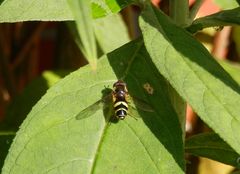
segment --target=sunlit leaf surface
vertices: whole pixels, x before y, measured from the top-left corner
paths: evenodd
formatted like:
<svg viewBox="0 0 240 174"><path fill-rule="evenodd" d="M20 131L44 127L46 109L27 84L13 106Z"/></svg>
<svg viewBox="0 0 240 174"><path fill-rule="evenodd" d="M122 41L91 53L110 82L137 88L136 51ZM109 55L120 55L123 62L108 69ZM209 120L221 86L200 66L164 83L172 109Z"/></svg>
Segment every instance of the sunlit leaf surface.
<svg viewBox="0 0 240 174"><path fill-rule="evenodd" d="M122 47L101 58L98 64L98 69L93 72L89 66L82 68L68 76L49 89L45 96L35 105L22 125L11 147L2 172L3 174L54 173L66 173L70 174L81 173L85 174L90 173L112 173L116 174L121 173L136 173L140 174L151 173L160 173L179 174L184 173L185 166L184 161L181 128L174 108L170 105L169 90L166 82L153 66L145 49L141 40L137 40ZM112 113L101 108L85 119L76 119L76 115L83 110L101 99L106 88L112 88L112 84L122 77L128 85L129 92L131 96L136 96L146 102L153 108L154 112L150 112L139 110L137 120L129 116L124 120L117 121L111 119Z"/></svg>

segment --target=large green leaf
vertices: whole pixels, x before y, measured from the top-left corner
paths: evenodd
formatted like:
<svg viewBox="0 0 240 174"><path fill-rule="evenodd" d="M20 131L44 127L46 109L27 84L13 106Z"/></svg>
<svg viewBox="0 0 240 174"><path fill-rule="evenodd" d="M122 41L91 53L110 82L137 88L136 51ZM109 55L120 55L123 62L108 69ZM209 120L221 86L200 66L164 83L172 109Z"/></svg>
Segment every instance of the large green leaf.
<svg viewBox="0 0 240 174"><path fill-rule="evenodd" d="M181 134L181 128L175 110L170 104L170 96L168 86L166 82L153 66L141 40L137 40L128 44L101 58L98 63L98 69L92 73L90 66L82 68L68 76L49 89L45 96L35 105L22 125L15 138L5 162L2 174L55 173L81 173L85 174L90 173L136 173L140 174L151 173L160 173L179 174L184 173L184 167L183 146ZM95 103L102 97L102 93L115 82L118 78L123 78L128 84L129 92L131 96L136 96L150 105L155 112L137 111L142 116L136 119L129 116L124 121L112 122L108 123L108 118L113 114L102 109L97 110L91 116L84 119L75 119L79 112Z"/></svg>
<svg viewBox="0 0 240 174"><path fill-rule="evenodd" d="M183 98L187 101L203 120L231 146L235 150L240 153L240 101L240 91L239 86L223 69L212 57L206 49L195 39L184 30L181 28L174 25L171 20L158 10L154 9L150 6L147 6L143 12L140 19L140 24L143 35L145 46L158 70L170 83Z"/></svg>
<svg viewBox="0 0 240 174"><path fill-rule="evenodd" d="M196 156L200 156L205 157L234 166L238 168L240 168L240 156L225 142L216 134L214 133L203 133L205 134L201 134L191 137L186 140L185 147L186 152L190 153Z"/></svg>
<svg viewBox="0 0 240 174"><path fill-rule="evenodd" d="M240 7L234 9L221 11L217 13L207 16L199 18L193 21L192 25L187 28L190 32L194 33L199 30L202 30L203 28L219 26L236 25L240 25Z"/></svg>
<svg viewBox="0 0 240 174"><path fill-rule="evenodd" d="M9 22L30 21L34 21L38 20L43 21L60 21L73 20L74 18L71 10L68 5L67 0L40 0L42 1L36 0L4 0L0 5L0 22ZM124 0L107 0L105 3L105 0L91 0L92 15L95 18L106 16L112 13L116 13L120 11L120 10L128 5L132 4L134 2L131 0L128 1Z"/></svg>

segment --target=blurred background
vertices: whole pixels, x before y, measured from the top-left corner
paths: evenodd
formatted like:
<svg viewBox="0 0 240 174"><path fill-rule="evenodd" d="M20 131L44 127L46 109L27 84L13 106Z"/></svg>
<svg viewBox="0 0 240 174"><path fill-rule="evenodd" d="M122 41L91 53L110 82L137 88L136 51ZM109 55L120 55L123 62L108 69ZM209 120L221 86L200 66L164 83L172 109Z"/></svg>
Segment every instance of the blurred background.
<svg viewBox="0 0 240 174"><path fill-rule="evenodd" d="M48 88L69 73L87 64L87 62L77 46L67 26L64 22L23 22L19 23L1 23L0 26L0 129L6 131L16 131L26 116L34 105L45 93ZM194 35L212 54L215 58L224 64L227 60L225 67L240 73L239 61L240 59L240 27L235 27L213 28L208 28ZM232 167L204 158L199 158L187 155L186 157L187 163L187 173L192 174L227 174L234 170ZM130 39L134 39L141 35L138 26L138 16L140 12L137 7L131 6L121 11L121 15L129 34ZM188 106L186 116L187 116L186 129L186 137L202 132L211 131L197 116ZM205 16L219 11L224 9L233 8L229 0L220 2L216 0L204 0L202 6L198 12L197 17ZM168 0L152 0L153 4L168 14ZM3 149L2 150L0 157L4 157L8 151ZM195 1L189 0L190 8ZM9 144L12 142L9 140Z"/></svg>

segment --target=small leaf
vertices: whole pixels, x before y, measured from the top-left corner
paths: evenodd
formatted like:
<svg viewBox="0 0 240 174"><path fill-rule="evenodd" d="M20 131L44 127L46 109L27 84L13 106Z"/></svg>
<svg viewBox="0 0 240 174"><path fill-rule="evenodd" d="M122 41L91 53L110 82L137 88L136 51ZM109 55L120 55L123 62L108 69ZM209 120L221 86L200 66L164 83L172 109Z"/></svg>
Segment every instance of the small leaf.
<svg viewBox="0 0 240 174"><path fill-rule="evenodd" d="M2 174L55 173L84 173L112 173L116 174L121 173L156 173L183 174L185 166L183 154L183 146L181 128L175 111L173 107L169 105L170 101L167 84L160 74L155 70L145 49L141 40L137 40L122 47L99 59L97 72L92 72L89 66L84 67L69 75L51 88L48 91L34 107L22 125L15 138L5 162L2 172ZM105 89L110 87L118 79L123 79L128 85L129 92L131 96L136 96L145 101L154 109L154 112L147 112L140 110L138 112L140 118L136 120L128 116L123 120L115 122L111 119L109 124L108 119L113 113L102 109L98 110L89 117L82 119L76 119L78 113L95 103L103 96ZM147 90L146 83L151 91Z"/></svg>
<svg viewBox="0 0 240 174"><path fill-rule="evenodd" d="M240 90L239 86L214 59L204 47L186 31L172 23L169 18L158 10L151 7L152 6L147 6L143 12L140 19L140 25L143 35L145 45L155 66L156 66L159 72L164 76L180 95L184 100L188 102L201 118L205 122L217 133L235 150L240 154L240 138L236 127L232 128L232 120L239 120L240 110ZM240 129L240 124L238 128Z"/></svg>
<svg viewBox="0 0 240 174"><path fill-rule="evenodd" d="M234 9L221 11L217 13L207 16L199 18L193 21L192 25L191 25L186 29L192 33L194 33L205 28L210 27L221 26L238 25L240 24L240 7Z"/></svg>
<svg viewBox="0 0 240 174"><path fill-rule="evenodd" d="M214 133L203 133L205 134L201 134L191 137L186 140L185 147L186 152L190 153L196 156L199 156L208 158L227 164L240 168L240 155L238 154L225 142L216 134Z"/></svg>
<svg viewBox="0 0 240 174"><path fill-rule="evenodd" d="M230 9L235 8L239 6L238 3L239 5L239 0L230 0L232 1L226 0L214 0L215 3L221 7L221 9Z"/></svg>
<svg viewBox="0 0 240 174"><path fill-rule="evenodd" d="M137 0L116 0L118 1L114 0L105 0L106 2L106 3L113 13L119 12L120 10L132 4L137 2Z"/></svg>
<svg viewBox="0 0 240 174"><path fill-rule="evenodd" d="M77 44L84 55L86 59L87 59L93 70L95 70L97 65L96 66L97 58L97 53L96 42L94 32L93 22L91 10L90 5L90 1L82 0L67 0L74 17L74 18L78 33L79 41Z"/></svg>
<svg viewBox="0 0 240 174"><path fill-rule="evenodd" d="M94 29L97 40L101 48L105 54L119 47L128 42L129 42L129 38L127 28L124 23L121 17L121 16L117 15L110 15L104 18L101 18L94 20ZM105 32L108 31L110 32Z"/></svg>

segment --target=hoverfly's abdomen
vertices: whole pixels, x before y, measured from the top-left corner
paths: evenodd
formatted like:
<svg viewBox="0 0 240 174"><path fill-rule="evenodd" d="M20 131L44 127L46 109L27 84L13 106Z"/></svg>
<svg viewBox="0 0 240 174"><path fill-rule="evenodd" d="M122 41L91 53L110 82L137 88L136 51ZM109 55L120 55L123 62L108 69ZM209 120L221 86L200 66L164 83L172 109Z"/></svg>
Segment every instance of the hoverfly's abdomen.
<svg viewBox="0 0 240 174"><path fill-rule="evenodd" d="M126 101L116 101L114 104L114 108L116 117L122 120L127 116L128 112L128 105Z"/></svg>
<svg viewBox="0 0 240 174"><path fill-rule="evenodd" d="M122 120L127 116L128 112L128 102L126 101L127 95L128 97L128 92L126 87L126 83L125 83L119 79L113 86L114 87L113 92L113 96L114 106L115 116L120 119Z"/></svg>

